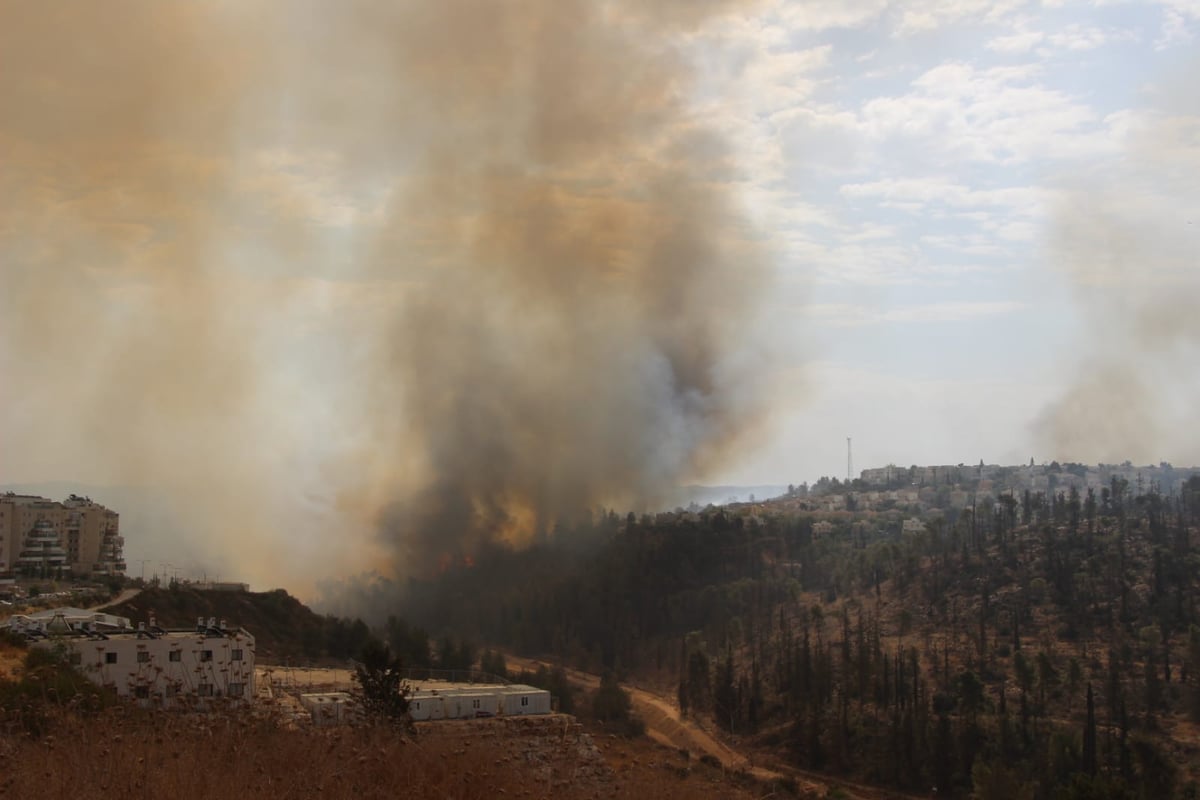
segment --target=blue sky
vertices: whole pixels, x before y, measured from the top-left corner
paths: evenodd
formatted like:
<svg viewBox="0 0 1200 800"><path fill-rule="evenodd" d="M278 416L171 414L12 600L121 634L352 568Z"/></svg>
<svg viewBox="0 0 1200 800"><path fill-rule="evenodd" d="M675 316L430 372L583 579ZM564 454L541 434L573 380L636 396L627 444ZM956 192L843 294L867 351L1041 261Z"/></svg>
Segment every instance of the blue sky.
<svg viewBox="0 0 1200 800"><path fill-rule="evenodd" d="M1199 190L1176 181L1180 173L1196 178L1195 106L1185 82L1196 66L1197 3L985 3L947 2L816 4L777 2L701 38L707 83L700 92L739 146L747 171L744 192L773 245L780 277L769 325L784 360L796 367L778 390L795 401L776 403L777 434L733 473L764 480L781 472L805 477L845 471L845 436L854 435L857 464L1117 458L1121 446L1050 435L1042 420L1076 378L1075 370L1092 357L1097 341L1089 272L1059 240L1079 196L1114 198L1093 221L1099 230L1109 213L1177 241L1175 288L1196 288L1196 231L1169 225L1156 215L1157 206L1196 210ZM1196 440L1152 441L1151 435L1126 458L1197 460ZM1183 158L1162 164L1146 150L1168 117L1193 126L1170 136ZM1154 271L1154 254L1127 258L1125 281ZM1120 298L1122 285L1100 291ZM1166 392L1188 391L1167 383Z"/></svg>

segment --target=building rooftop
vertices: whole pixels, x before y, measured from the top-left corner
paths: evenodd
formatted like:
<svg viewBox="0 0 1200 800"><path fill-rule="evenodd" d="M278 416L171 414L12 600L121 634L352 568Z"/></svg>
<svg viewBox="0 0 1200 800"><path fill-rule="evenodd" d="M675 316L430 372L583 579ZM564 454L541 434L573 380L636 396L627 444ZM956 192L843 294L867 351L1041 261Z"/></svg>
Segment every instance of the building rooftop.
<svg viewBox="0 0 1200 800"><path fill-rule="evenodd" d="M414 686L412 696L416 698L436 696L455 696L485 694L517 694L547 691L536 687L520 684L488 684L430 681Z"/></svg>
<svg viewBox="0 0 1200 800"><path fill-rule="evenodd" d="M50 608L12 617L10 621L10 626L14 625L19 621L24 621L36 623L51 623L57 616L62 616L65 622L74 626L86 622L116 629L132 628L131 622L129 618L97 611L68 606Z"/></svg>

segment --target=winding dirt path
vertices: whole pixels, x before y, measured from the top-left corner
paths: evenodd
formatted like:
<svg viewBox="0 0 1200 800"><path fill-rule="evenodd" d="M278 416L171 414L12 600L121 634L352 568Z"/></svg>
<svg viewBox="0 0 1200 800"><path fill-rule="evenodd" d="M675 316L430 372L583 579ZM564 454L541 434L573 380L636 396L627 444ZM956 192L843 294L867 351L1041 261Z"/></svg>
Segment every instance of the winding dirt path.
<svg viewBox="0 0 1200 800"><path fill-rule="evenodd" d="M629 693L635 710L645 723L648 737L661 744L716 758L727 770L744 771L764 783L783 778L794 780L800 790L823 796L831 787L837 787L848 800L881 800L885 798L921 800L915 796L824 776L820 774L790 767L755 765L751 758L710 734L691 720L681 719L678 709L670 699L635 686L622 685ZM569 681L589 689L596 689L600 683L599 676L563 666ZM508 666L533 671L542 665L553 668L558 664L506 654Z"/></svg>
<svg viewBox="0 0 1200 800"><path fill-rule="evenodd" d="M89 607L87 610L92 611L102 611L110 607L116 606L134 598L141 592L141 588L127 588L111 599L101 604Z"/></svg>

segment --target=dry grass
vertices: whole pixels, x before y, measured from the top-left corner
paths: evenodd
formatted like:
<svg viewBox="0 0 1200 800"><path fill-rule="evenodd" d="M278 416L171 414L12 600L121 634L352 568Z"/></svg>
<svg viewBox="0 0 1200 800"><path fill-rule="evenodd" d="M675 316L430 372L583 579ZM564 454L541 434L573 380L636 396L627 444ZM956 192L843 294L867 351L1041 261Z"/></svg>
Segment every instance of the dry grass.
<svg viewBox="0 0 1200 800"><path fill-rule="evenodd" d="M306 798L476 798L725 797L734 800L761 796L769 791L644 740L634 742L601 736L596 740L566 722L532 725L500 720L423 730L414 737L392 728L288 729L270 717L231 713L203 715L141 712L122 706L98 715L83 716L56 710L51 735L33 739L10 727L0 737L0 797L56 799L75 798L90 791L113 797L227 798L231 796Z"/></svg>
<svg viewBox="0 0 1200 800"><path fill-rule="evenodd" d="M90 791L113 797L227 798L231 796L338 799L343 798L545 798L588 799L622 797L686 798L707 797L741 800L768 795L777 787L764 786L646 739L626 740L597 727L585 728L568 715L422 723L413 734L394 727L322 728L295 724L280 697L251 709L219 709L207 713L140 710L105 696L81 703L62 698L73 689L63 678L74 675L60 663L41 657L19 667L26 650L5 647L1 653L23 677L20 682L0 681L4 692L0 706L0 798L72 799Z"/></svg>

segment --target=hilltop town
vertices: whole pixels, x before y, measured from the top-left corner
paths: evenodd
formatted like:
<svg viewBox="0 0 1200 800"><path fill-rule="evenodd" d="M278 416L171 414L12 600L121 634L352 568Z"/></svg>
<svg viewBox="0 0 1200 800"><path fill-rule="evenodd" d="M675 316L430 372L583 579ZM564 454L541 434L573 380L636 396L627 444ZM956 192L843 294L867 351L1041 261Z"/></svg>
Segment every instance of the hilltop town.
<svg viewBox="0 0 1200 800"><path fill-rule="evenodd" d="M1177 495L1192 476L1200 473L1200 467L1175 467L1168 463L1140 466L1129 463L1088 465L1056 462L1011 466L980 463L976 465L887 466L862 470L858 478L846 481L825 477L810 485L791 486L785 495L776 501L799 510L824 511L886 511L899 509L913 513L927 513L938 510L963 509L1007 496L1022 499L1025 494L1049 497L1059 493L1086 495L1090 492L1098 499L1105 491L1126 490L1139 494L1156 493L1167 496Z"/></svg>

